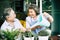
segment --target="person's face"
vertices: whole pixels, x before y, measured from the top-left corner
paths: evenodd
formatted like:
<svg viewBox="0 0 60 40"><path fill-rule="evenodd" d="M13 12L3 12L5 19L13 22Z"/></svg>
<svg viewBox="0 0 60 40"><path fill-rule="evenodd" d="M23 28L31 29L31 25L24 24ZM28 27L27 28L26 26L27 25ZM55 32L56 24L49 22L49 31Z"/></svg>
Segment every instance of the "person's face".
<svg viewBox="0 0 60 40"><path fill-rule="evenodd" d="M29 9L29 16L34 17L36 16L36 13L34 9Z"/></svg>
<svg viewBox="0 0 60 40"><path fill-rule="evenodd" d="M8 17L7 16L7 20L14 21L14 20L16 16L15 12L12 10L11 11Z"/></svg>

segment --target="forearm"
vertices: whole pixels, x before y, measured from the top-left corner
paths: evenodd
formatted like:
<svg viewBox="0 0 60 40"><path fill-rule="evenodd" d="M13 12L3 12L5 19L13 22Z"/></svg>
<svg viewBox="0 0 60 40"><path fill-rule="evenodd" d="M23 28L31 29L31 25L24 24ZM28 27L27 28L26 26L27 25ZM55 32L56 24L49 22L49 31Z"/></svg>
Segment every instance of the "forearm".
<svg viewBox="0 0 60 40"><path fill-rule="evenodd" d="M35 30L36 28L37 27L33 27L32 29L31 27L31 30Z"/></svg>
<svg viewBox="0 0 60 40"><path fill-rule="evenodd" d="M46 19L51 23L53 22L53 17L51 16Z"/></svg>
<svg viewBox="0 0 60 40"><path fill-rule="evenodd" d="M44 12L43 16L51 23L53 22L53 18L50 14L49 16L49 13Z"/></svg>
<svg viewBox="0 0 60 40"><path fill-rule="evenodd" d="M34 30L38 28L41 28L41 26L37 25L39 26L36 26L30 29L33 30Z"/></svg>

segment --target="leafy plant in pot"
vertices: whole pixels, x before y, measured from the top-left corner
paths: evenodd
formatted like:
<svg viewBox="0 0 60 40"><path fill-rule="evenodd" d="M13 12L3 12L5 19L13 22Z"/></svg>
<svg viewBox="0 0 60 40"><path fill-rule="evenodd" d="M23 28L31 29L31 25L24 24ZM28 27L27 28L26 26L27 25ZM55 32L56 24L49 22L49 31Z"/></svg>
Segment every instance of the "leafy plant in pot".
<svg viewBox="0 0 60 40"><path fill-rule="evenodd" d="M27 31L25 32L24 33L24 40L34 40L34 36L32 32L31 31Z"/></svg>
<svg viewBox="0 0 60 40"><path fill-rule="evenodd" d="M6 39L1 30L0 31L0 40L6 40Z"/></svg>
<svg viewBox="0 0 60 40"><path fill-rule="evenodd" d="M13 31L12 29L11 33L8 29L7 31L2 31L3 34L6 39L7 40L17 40L14 38L20 34L20 31L16 30Z"/></svg>
<svg viewBox="0 0 60 40"><path fill-rule="evenodd" d="M49 36L49 33L45 30L41 30L43 31L40 31L38 35L39 35L38 38L40 40L48 40Z"/></svg>

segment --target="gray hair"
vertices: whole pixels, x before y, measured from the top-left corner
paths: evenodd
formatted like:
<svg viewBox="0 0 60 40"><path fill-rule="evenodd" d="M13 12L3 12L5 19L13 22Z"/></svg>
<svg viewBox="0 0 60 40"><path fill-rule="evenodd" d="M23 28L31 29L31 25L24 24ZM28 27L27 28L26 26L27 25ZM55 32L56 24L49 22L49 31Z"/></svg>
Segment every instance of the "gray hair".
<svg viewBox="0 0 60 40"><path fill-rule="evenodd" d="M38 6L37 6L34 4L30 4L29 6L28 4L27 13L29 12L29 9L33 9L36 13L37 16L39 13Z"/></svg>
<svg viewBox="0 0 60 40"><path fill-rule="evenodd" d="M4 13L3 15L6 20L6 16L10 16L9 15L12 9L13 10L12 8L11 8L5 8Z"/></svg>

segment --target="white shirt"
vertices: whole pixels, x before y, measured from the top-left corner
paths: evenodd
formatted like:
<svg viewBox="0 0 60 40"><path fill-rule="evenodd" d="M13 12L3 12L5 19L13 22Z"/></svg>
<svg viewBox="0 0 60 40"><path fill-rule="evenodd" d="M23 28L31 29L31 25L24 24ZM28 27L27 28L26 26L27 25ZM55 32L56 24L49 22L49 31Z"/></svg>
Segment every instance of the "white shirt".
<svg viewBox="0 0 60 40"><path fill-rule="evenodd" d="M39 28L33 31L36 33L40 32L40 31L45 29L45 28L50 26L50 22L45 18L44 17L43 15L38 15L36 20L35 20L29 16L27 17L26 18L26 28L32 28L39 25L43 27L41 28Z"/></svg>
<svg viewBox="0 0 60 40"><path fill-rule="evenodd" d="M14 22L14 26L13 27L5 20L6 21L2 24L1 29L1 30L6 31L7 31L7 29L10 31L12 31L13 28L13 30L20 29L22 27L23 27L18 19L15 19Z"/></svg>

